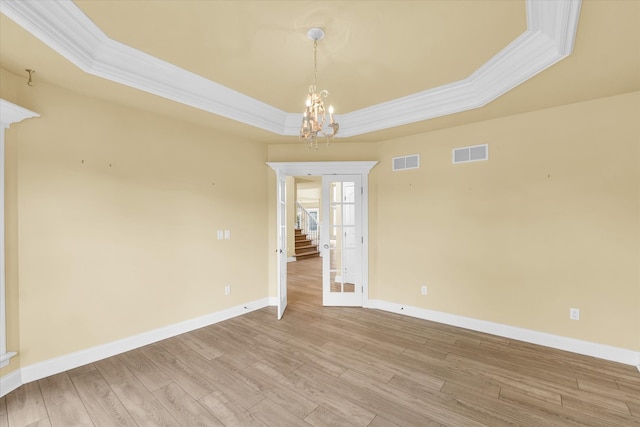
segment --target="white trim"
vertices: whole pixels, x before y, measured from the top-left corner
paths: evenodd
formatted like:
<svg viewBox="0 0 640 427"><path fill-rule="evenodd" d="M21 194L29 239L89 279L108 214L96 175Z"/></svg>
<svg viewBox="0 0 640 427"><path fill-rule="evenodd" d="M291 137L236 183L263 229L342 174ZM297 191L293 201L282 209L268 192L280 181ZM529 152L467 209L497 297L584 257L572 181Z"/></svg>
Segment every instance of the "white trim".
<svg viewBox="0 0 640 427"><path fill-rule="evenodd" d="M269 162L266 164L276 172L276 177L281 175L292 176L317 176L339 174L361 174L362 198L362 213L361 218L362 226L363 248L362 252L363 264L362 278L363 294L363 301L362 306L367 307L369 303L368 295L369 291L368 281L369 259L368 242L369 225L368 218L369 214L368 181L368 175L372 168L379 163L376 161L340 161L336 162Z"/></svg>
<svg viewBox="0 0 640 427"><path fill-rule="evenodd" d="M277 263L277 294L278 298L277 313L277 319L280 320L282 318L288 302L287 287L287 237L288 232L287 227L287 181L286 176L277 173L277 230L277 251L276 255Z"/></svg>
<svg viewBox="0 0 640 427"><path fill-rule="evenodd" d="M20 370L18 369L0 378L0 398L21 386L23 384Z"/></svg>
<svg viewBox="0 0 640 427"><path fill-rule="evenodd" d="M0 99L0 124L2 128L9 128L11 124L16 123L29 118L39 117L40 115L34 112L22 107L12 103L4 99Z"/></svg>
<svg viewBox="0 0 640 427"><path fill-rule="evenodd" d="M7 352L5 351L4 353L0 354L0 368L8 365L11 358L17 355L17 352Z"/></svg>
<svg viewBox="0 0 640 427"><path fill-rule="evenodd" d="M68 354L24 367L19 370L20 383L19 385L34 381L90 363L97 361L181 334L239 316L268 306L270 301L266 298L262 298L251 302L202 316L142 333L137 335ZM1 390L0 397L9 392L9 388L5 389L5 382L14 386L16 380L13 376L9 378L9 375L16 375L15 371L5 377L0 378Z"/></svg>
<svg viewBox="0 0 640 427"><path fill-rule="evenodd" d="M366 175L379 161L339 161L335 162L269 162L266 164L274 170L288 176L316 176L336 174L359 174Z"/></svg>
<svg viewBox="0 0 640 427"><path fill-rule="evenodd" d="M5 181L5 129L9 128L13 123L17 123L28 118L39 117L37 113L31 111L3 99L0 99L0 368L8 365L17 352L7 352L6 308L6 295L5 244Z"/></svg>
<svg viewBox="0 0 640 427"><path fill-rule="evenodd" d="M386 311L472 330L553 348L634 366L640 370L640 352L572 338L486 321L412 306L388 302L380 300L370 300L369 308L378 309Z"/></svg>
<svg viewBox="0 0 640 427"><path fill-rule="evenodd" d="M274 107L111 39L99 28L70 0L46 1L14 1L0 0L0 11L85 72L132 87L280 135L294 136L299 134L301 113L288 113ZM335 116L341 127L338 138L355 136L481 107L570 55L574 45L582 0L526 1L527 30L468 77L462 80L344 114Z"/></svg>
<svg viewBox="0 0 640 427"><path fill-rule="evenodd" d="M287 263L292 262L294 262L298 259L295 256L293 257L288 257L287 259Z"/></svg>
<svg viewBox="0 0 640 427"><path fill-rule="evenodd" d="M26 383L37 380L156 342L263 308L277 305L277 298L269 297L175 324L116 341L55 358L16 370L0 378L0 398ZM367 308L377 309L488 333L509 338L546 346L630 365L635 365L640 372L640 353L629 350L528 330L430 310L377 300L368 300Z"/></svg>

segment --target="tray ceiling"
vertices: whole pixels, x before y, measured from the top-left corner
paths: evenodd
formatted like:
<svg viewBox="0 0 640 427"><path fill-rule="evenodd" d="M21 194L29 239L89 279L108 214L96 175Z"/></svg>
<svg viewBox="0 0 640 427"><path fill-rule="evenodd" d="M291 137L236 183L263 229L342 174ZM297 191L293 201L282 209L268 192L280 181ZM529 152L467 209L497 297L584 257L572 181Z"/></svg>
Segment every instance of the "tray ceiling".
<svg viewBox="0 0 640 427"><path fill-rule="evenodd" d="M266 141L296 135L306 90L313 77L313 44L305 35L311 26L321 26L327 34L318 46L319 86L330 90L328 101L336 107L342 136L368 140L373 132L386 131L380 135L393 135L393 128L421 130L423 121L480 108L571 54L581 5L578 1L541 2L529 1L321 2L132 1L2 2L1 40L23 41L19 49L15 43L0 42L0 65L16 73L28 66L36 69L40 79L108 99L127 99L135 106L180 117L190 115L190 121L206 121L234 133L247 124L259 130L253 136ZM97 83L91 74L113 81ZM114 81L135 89L113 88ZM182 103L182 107L166 104L166 100ZM210 112L226 119L212 118ZM261 130L275 135L267 138Z"/></svg>

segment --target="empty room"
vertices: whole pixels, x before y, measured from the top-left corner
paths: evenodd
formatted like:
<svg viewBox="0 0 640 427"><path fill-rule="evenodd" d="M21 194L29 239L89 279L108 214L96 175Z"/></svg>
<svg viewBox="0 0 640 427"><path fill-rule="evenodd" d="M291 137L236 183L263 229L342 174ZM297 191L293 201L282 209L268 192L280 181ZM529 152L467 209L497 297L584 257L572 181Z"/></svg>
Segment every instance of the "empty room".
<svg viewBox="0 0 640 427"><path fill-rule="evenodd" d="M211 0L0 0L0 426L373 426L640 426L640 0L215 1Z"/></svg>

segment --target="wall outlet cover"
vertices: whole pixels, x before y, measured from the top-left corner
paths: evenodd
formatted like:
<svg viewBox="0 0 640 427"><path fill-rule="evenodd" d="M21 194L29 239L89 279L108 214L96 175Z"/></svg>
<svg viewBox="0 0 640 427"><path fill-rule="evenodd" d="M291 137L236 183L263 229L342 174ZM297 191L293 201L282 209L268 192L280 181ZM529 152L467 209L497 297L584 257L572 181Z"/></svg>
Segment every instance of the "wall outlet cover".
<svg viewBox="0 0 640 427"><path fill-rule="evenodd" d="M576 308L570 308L570 319L573 320L579 320L580 318L580 310Z"/></svg>

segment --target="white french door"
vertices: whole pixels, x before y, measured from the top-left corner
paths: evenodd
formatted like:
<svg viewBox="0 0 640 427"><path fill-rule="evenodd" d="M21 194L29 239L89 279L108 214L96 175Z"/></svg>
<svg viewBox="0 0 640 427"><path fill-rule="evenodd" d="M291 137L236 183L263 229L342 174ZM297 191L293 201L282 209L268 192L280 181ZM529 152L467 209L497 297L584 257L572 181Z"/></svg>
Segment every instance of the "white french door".
<svg viewBox="0 0 640 427"><path fill-rule="evenodd" d="M321 232L321 244L323 260L323 306L363 306L363 264L362 260L363 248L362 215L362 187L360 175L322 175L322 198L323 218Z"/></svg>
<svg viewBox="0 0 640 427"><path fill-rule="evenodd" d="M327 184L326 191L329 195L329 183L343 177L345 182L355 182L354 188L355 208L354 212L356 226L352 228L356 232L355 241L361 242L352 253L355 255L355 270L333 267L333 275L331 264L323 268L323 287L327 286L329 290L323 300L323 305L344 305L365 306L367 302L366 297L368 293L368 261L367 238L363 231L368 228L368 174L378 161L355 161L353 162L272 162L266 163L276 172L278 205L277 210L277 239L278 249L277 266L278 270L277 281L277 318L281 319L287 305L286 219L286 176L323 176L323 184L326 176ZM321 251L330 259L332 242L329 235L322 236L322 229L329 228L342 233L351 231L351 227L344 223L338 224L333 220L334 226L321 228L321 239L325 239L329 249L324 249L321 242ZM347 236L346 240L340 242L340 247L348 252L348 244L351 237ZM341 292L331 292L330 283L339 283ZM350 206L350 202L334 203L335 209L339 205ZM350 185L340 185L340 192ZM334 248L333 255L338 260L338 254ZM346 265L351 262L347 254ZM337 173L354 175L331 175ZM355 282L351 288L349 281ZM333 239L337 245L339 239ZM343 262L343 254L339 258Z"/></svg>
<svg viewBox="0 0 640 427"><path fill-rule="evenodd" d="M277 319L281 320L287 305L287 234L286 201L286 175L277 174L278 185L277 198L278 198L277 219L278 224L277 251L278 275L277 284Z"/></svg>

